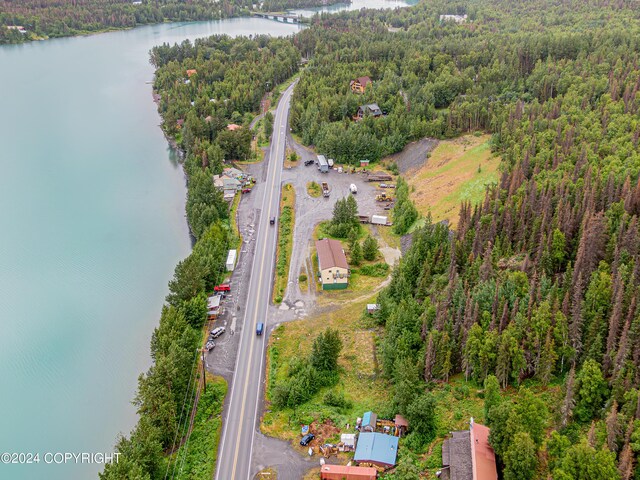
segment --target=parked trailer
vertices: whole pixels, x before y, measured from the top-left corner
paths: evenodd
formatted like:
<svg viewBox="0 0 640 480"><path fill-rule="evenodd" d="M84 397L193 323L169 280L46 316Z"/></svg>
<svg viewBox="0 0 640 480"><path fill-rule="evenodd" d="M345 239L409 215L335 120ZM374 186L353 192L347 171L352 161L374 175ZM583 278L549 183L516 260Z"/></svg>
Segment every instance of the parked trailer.
<svg viewBox="0 0 640 480"><path fill-rule="evenodd" d="M324 197L329 197L330 193L329 186L327 182L322 182L321 187L322 185L322 192Z"/></svg>
<svg viewBox="0 0 640 480"><path fill-rule="evenodd" d="M323 155L319 155L317 156L318 170L322 173L328 173L329 171L329 165L327 160L325 156Z"/></svg>
<svg viewBox="0 0 640 480"><path fill-rule="evenodd" d="M388 217L387 216L377 215L372 215L371 219L371 223L377 225L387 225L388 221Z"/></svg>

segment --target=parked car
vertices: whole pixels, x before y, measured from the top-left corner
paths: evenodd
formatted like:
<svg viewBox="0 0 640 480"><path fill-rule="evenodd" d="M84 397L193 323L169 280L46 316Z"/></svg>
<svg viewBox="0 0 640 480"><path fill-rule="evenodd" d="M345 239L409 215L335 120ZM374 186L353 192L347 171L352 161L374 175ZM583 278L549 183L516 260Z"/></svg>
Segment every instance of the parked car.
<svg viewBox="0 0 640 480"><path fill-rule="evenodd" d="M225 332L225 328L224 326L220 326L213 329L210 333L213 338L216 338L220 336Z"/></svg>
<svg viewBox="0 0 640 480"><path fill-rule="evenodd" d="M300 444L302 446L307 446L315 437L315 435L311 433L309 433L302 437Z"/></svg>
<svg viewBox="0 0 640 480"><path fill-rule="evenodd" d="M270 224L273 225L275 224L275 216L272 216L270 219Z"/></svg>
<svg viewBox="0 0 640 480"><path fill-rule="evenodd" d="M309 159L304 162L305 167L306 166L309 166L314 164L316 162L312 159Z"/></svg>
<svg viewBox="0 0 640 480"><path fill-rule="evenodd" d="M257 324L256 333L258 335L262 335L262 334L264 330L264 323L261 322Z"/></svg>
<svg viewBox="0 0 640 480"><path fill-rule="evenodd" d="M251 188L243 188L241 191L242 194L250 193L251 192Z"/></svg>
<svg viewBox="0 0 640 480"><path fill-rule="evenodd" d="M216 343L211 340L207 342L205 346L205 349L207 352L212 350L216 345L214 344Z"/></svg>

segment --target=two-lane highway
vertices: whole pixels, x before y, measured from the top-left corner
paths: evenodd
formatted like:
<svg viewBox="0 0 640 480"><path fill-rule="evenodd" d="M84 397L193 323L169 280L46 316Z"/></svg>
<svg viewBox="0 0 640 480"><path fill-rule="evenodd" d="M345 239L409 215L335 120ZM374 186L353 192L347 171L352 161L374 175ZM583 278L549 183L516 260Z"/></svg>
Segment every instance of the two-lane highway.
<svg viewBox="0 0 640 480"><path fill-rule="evenodd" d="M291 96L295 83L283 93L279 102L274 119L274 127L256 241L254 262L251 270L248 295L248 303L243 324L229 402L220 445L215 480L247 480L250 474L253 440L256 427L257 415L265 354L267 315L273 278L279 216L280 185L284 158L286 133ZM261 322L265 323L265 333L261 336L256 335L256 325ZM270 217L276 217L275 225L270 224Z"/></svg>

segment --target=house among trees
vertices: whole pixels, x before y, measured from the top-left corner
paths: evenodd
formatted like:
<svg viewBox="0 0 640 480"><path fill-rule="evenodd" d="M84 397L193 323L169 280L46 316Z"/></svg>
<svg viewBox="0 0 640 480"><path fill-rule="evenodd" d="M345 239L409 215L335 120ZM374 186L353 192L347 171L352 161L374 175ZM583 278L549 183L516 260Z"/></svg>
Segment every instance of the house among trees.
<svg viewBox="0 0 640 480"><path fill-rule="evenodd" d="M197 74L197 70L195 69L190 69L186 70L186 73L189 78L193 75Z"/></svg>
<svg viewBox="0 0 640 480"><path fill-rule="evenodd" d="M490 429L483 425L477 424L471 417L469 430L451 432L452 436L444 441L442 451L443 467L439 478L447 480L498 480L495 454L489 443L489 437Z"/></svg>
<svg viewBox="0 0 640 480"><path fill-rule="evenodd" d="M362 432L359 436L354 456L354 460L359 463L365 463L378 466L386 469L392 467L396 464L398 445L398 437L387 435L382 433L368 432Z"/></svg>
<svg viewBox="0 0 640 480"><path fill-rule="evenodd" d="M371 104L363 105L359 107L356 116L356 120L359 120L365 117L365 116L370 115L376 118L382 116L382 112L379 106L375 103Z"/></svg>
<svg viewBox="0 0 640 480"><path fill-rule="evenodd" d="M226 128L228 129L226 130L235 131L240 129L243 128L239 125L232 123L233 124L228 124Z"/></svg>
<svg viewBox="0 0 640 480"><path fill-rule="evenodd" d="M367 76L362 76L364 77L359 77L351 81L350 84L351 91L354 93L360 94L364 93L368 85L372 84L372 80Z"/></svg>
<svg viewBox="0 0 640 480"><path fill-rule="evenodd" d="M322 290L346 289L348 285L349 268L345 254L339 241L331 239L324 239L316 241L316 247L318 256L319 270L319 277L322 284Z"/></svg>

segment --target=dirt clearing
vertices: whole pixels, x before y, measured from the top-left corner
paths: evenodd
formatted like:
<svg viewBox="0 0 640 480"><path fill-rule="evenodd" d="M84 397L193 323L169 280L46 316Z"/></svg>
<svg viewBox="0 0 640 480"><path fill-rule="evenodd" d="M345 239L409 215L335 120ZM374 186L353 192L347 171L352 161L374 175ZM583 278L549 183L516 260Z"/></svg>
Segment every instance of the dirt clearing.
<svg viewBox="0 0 640 480"><path fill-rule="evenodd" d="M480 202L484 196L486 185L497 181L500 158L491 154L489 143L490 135L475 136L469 135L452 140L440 142L432 152L426 165L409 171L407 180L412 189L411 196L419 211L425 215L430 211L434 221L448 220L453 228L457 224L460 205L462 201Z"/></svg>

